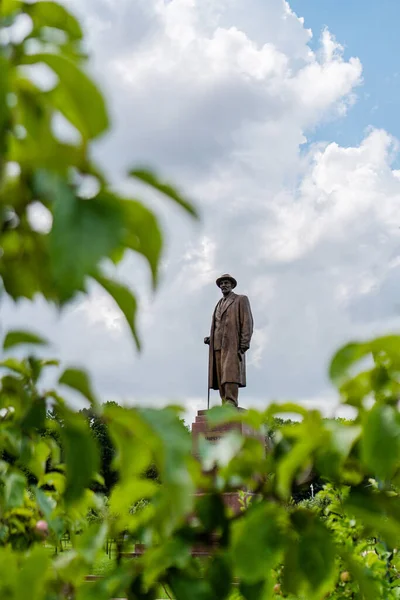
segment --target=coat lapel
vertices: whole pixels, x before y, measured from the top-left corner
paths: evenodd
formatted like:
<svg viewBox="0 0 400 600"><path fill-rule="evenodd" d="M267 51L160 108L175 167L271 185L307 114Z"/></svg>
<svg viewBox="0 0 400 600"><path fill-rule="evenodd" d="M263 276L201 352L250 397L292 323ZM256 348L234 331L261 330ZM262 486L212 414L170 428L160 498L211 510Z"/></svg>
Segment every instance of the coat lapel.
<svg viewBox="0 0 400 600"><path fill-rule="evenodd" d="M221 317L229 307L234 302L237 297L237 295L233 293L232 294L227 301L223 307L221 313Z"/></svg>

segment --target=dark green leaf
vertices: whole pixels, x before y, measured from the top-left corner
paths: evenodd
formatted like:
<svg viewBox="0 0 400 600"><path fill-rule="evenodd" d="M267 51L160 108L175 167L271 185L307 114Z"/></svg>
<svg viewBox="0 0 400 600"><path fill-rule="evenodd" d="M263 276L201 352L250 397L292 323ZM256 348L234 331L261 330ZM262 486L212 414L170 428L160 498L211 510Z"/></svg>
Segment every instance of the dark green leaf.
<svg viewBox="0 0 400 600"><path fill-rule="evenodd" d="M329 375L332 382L338 387L342 386L351 374L349 372L351 367L371 352L371 347L369 343L349 343L338 351L332 359L329 371Z"/></svg>
<svg viewBox="0 0 400 600"><path fill-rule="evenodd" d="M81 369L75 368L66 369L59 379L59 384L65 385L77 391L90 401L89 402L93 405L97 405L97 400L92 390L91 385L90 379L87 373Z"/></svg>
<svg viewBox="0 0 400 600"><path fill-rule="evenodd" d="M307 600L320 599L333 587L336 576L335 567L335 548L330 534L317 516L305 510L296 510L291 517L295 536L288 542L284 563L284 575L283 584L284 590L297 596L304 594Z"/></svg>
<svg viewBox="0 0 400 600"><path fill-rule="evenodd" d="M249 584L245 582L240 582L239 588L242 595L245 600L260 600L265 597L265 593L266 581L261 581L254 584Z"/></svg>
<svg viewBox="0 0 400 600"><path fill-rule="evenodd" d="M217 600L207 581L200 578L191 577L183 573L177 572L171 574L169 578L169 582L173 595L176 600Z"/></svg>
<svg viewBox="0 0 400 600"><path fill-rule="evenodd" d="M212 559L206 575L206 578L210 584L214 594L214 597L222 600L230 595L232 588L233 576L231 564L226 554L216 554Z"/></svg>
<svg viewBox="0 0 400 600"><path fill-rule="evenodd" d="M6 476L4 491L5 505L6 510L16 508L22 506L24 502L24 493L27 485L26 478L21 473L13 472Z"/></svg>
<svg viewBox="0 0 400 600"><path fill-rule="evenodd" d="M183 540L176 536L167 540L160 546L146 549L146 553L143 560L143 582L146 588L156 585L159 578L163 576L168 569L175 567L183 569L187 566L191 559L190 548Z"/></svg>
<svg viewBox="0 0 400 600"><path fill-rule="evenodd" d="M24 344L35 345L47 345L48 341L44 338L32 333L25 331L14 330L7 333L3 343L3 349L7 350L13 347Z"/></svg>
<svg viewBox="0 0 400 600"><path fill-rule="evenodd" d="M32 55L23 55L22 64L29 64L44 63L50 67L59 78L59 82L49 94L54 105L64 116L81 134L85 140L92 139L105 131L108 127L108 116L102 95L87 75L77 67L75 63L63 56L48 53L41 53Z"/></svg>
<svg viewBox="0 0 400 600"><path fill-rule="evenodd" d="M31 430L36 430L44 428L46 417L46 402L44 397L38 397L33 399L28 409L22 419L20 425L22 430L27 432Z"/></svg>
<svg viewBox="0 0 400 600"><path fill-rule="evenodd" d="M140 341L136 329L136 321L137 303L135 298L128 288L102 275L98 274L94 276L94 279L109 293L123 313L131 330L138 349L140 349Z"/></svg>
<svg viewBox="0 0 400 600"><path fill-rule="evenodd" d="M46 27L53 27L65 31L73 40L82 39L82 31L79 23L76 18L61 5L55 2L45 1L41 1L30 5L25 5L32 20L35 28Z"/></svg>
<svg viewBox="0 0 400 600"><path fill-rule="evenodd" d="M285 511L274 505L260 504L250 508L244 517L233 523L232 530L232 554L235 564L235 571L240 579L245 582L251 584L264 580L268 571L276 565L282 554L285 543L285 526L286 516Z"/></svg>
<svg viewBox="0 0 400 600"><path fill-rule="evenodd" d="M390 406L376 404L365 416L363 424L363 434L361 442L362 459L370 474L383 480L391 479L400 464L400 417L398 411Z"/></svg>
<svg viewBox="0 0 400 600"><path fill-rule="evenodd" d="M198 218L198 212L191 202L182 197L180 193L171 185L162 181L151 171L144 169L134 169L129 172L129 175L138 179L147 184L168 197L173 200L190 214L196 218Z"/></svg>
<svg viewBox="0 0 400 600"><path fill-rule="evenodd" d="M196 515L207 532L212 532L220 528L224 528L226 521L225 507L221 495L210 493L198 497L196 505Z"/></svg>
<svg viewBox="0 0 400 600"><path fill-rule="evenodd" d="M66 485L65 498L68 503L72 503L81 497L86 487L90 485L91 481L98 469L99 463L99 453L90 430L86 422L81 415L65 411L63 428L61 428L62 444L64 450L66 467Z"/></svg>

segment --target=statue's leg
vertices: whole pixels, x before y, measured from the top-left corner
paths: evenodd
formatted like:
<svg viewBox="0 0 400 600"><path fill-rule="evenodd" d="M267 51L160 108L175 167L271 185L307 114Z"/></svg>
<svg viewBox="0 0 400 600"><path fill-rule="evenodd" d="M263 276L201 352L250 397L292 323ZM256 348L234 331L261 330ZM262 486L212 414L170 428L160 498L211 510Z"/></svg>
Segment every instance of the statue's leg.
<svg viewBox="0 0 400 600"><path fill-rule="evenodd" d="M216 350L214 353L214 362L216 369L217 380L219 392L222 403L224 402L224 387L221 383L221 350Z"/></svg>
<svg viewBox="0 0 400 600"><path fill-rule="evenodd" d="M238 384L234 383L225 383L223 387L224 387L224 398L223 403L232 405L236 407L238 406L238 398L239 388Z"/></svg>

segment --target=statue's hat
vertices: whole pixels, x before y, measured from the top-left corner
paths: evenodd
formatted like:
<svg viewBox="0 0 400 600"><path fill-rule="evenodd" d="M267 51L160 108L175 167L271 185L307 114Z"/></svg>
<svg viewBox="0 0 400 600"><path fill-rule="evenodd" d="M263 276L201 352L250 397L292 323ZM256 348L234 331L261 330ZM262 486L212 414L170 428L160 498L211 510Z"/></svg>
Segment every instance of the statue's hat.
<svg viewBox="0 0 400 600"><path fill-rule="evenodd" d="M230 280L232 284L232 285L234 289L237 285L237 282L235 278L228 274L224 274L217 278L216 283L219 288L220 286L221 281L226 280Z"/></svg>

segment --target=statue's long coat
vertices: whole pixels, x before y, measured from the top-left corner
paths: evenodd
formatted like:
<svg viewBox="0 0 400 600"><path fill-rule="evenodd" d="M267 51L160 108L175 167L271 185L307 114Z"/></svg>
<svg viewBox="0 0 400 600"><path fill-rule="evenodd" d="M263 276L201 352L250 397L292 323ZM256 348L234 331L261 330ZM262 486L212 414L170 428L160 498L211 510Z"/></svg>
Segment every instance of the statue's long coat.
<svg viewBox="0 0 400 600"><path fill-rule="evenodd" d="M246 359L244 354L239 359L239 347L249 349L253 330L253 319L249 301L246 295L238 295L232 292L223 310L221 318L222 336L221 359L222 378L221 385L227 382L232 383L236 383L241 387L246 387ZM216 369L214 358L214 345L215 313L218 303L213 313L210 336L209 359L209 388L217 390L218 388Z"/></svg>

